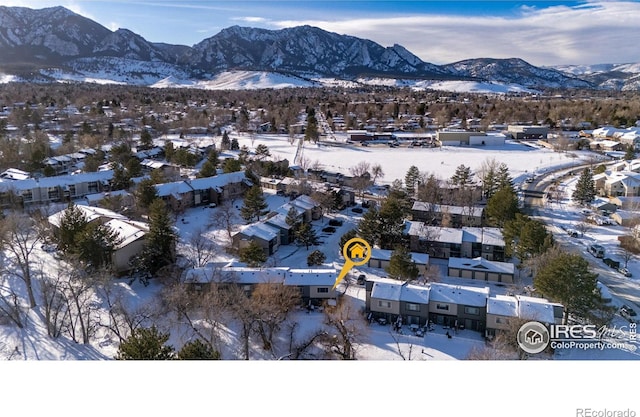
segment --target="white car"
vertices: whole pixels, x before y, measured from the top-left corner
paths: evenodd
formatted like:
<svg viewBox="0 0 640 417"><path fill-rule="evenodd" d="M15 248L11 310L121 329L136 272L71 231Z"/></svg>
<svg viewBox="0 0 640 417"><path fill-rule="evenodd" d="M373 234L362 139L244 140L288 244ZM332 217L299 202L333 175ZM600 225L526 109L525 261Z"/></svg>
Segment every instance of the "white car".
<svg viewBox="0 0 640 417"><path fill-rule="evenodd" d="M632 275L630 271L626 268L622 267L617 270L626 277L631 277Z"/></svg>

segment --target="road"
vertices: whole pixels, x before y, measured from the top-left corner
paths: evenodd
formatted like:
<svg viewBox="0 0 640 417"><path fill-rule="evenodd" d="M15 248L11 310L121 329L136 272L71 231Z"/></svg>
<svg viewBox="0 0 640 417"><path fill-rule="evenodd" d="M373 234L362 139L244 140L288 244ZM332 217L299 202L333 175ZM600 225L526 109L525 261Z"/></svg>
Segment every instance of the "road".
<svg viewBox="0 0 640 417"><path fill-rule="evenodd" d="M589 263L592 271L598 274L598 280L608 287L612 295L618 298L640 313L640 286L636 281L626 278L603 263L601 259L596 258L587 251L587 247L580 238L572 238L562 229L551 222L551 209L546 206L546 199L542 197L537 197L532 194L524 198L524 210L528 215L545 223L553 234L556 241L562 248L570 252L581 254ZM534 181L523 186L523 192L534 191L540 195L546 195L550 185L555 182L559 183L569 178L571 174L578 175L584 167L589 165L584 165L547 173L534 179Z"/></svg>

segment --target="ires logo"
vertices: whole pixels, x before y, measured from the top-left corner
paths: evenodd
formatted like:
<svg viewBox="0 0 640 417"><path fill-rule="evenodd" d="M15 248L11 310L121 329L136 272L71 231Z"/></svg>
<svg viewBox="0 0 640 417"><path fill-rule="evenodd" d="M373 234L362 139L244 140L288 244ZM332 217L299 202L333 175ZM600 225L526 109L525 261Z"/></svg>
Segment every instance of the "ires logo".
<svg viewBox="0 0 640 417"><path fill-rule="evenodd" d="M521 349L530 354L536 354L542 352L549 346L553 349L565 349L570 348L585 349L620 349L632 351L636 351L635 338L635 326L625 329L621 329L603 327L599 328L595 325L573 325L551 324L547 326L539 322L531 321L522 325L517 334L517 342ZM619 342L620 336L628 336L628 341Z"/></svg>

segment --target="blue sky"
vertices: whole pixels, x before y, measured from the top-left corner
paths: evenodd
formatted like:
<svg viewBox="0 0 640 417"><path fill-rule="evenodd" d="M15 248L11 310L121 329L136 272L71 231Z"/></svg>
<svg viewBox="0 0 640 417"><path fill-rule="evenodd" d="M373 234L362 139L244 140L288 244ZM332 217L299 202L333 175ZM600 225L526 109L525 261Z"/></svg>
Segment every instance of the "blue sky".
<svg viewBox="0 0 640 417"><path fill-rule="evenodd" d="M224 28L235 25L278 29L306 24L334 32L370 39L384 46L400 44L426 62L441 64L472 58L488 57L495 58L520 57L535 65L588 64L640 62L640 49L637 45L640 32L640 1L412 1L322 1L300 0L293 1L127 0L104 1L98 0L0 0L0 5L39 8L61 5L98 22L110 29L127 28L143 36L149 41L191 45L214 35Z"/></svg>

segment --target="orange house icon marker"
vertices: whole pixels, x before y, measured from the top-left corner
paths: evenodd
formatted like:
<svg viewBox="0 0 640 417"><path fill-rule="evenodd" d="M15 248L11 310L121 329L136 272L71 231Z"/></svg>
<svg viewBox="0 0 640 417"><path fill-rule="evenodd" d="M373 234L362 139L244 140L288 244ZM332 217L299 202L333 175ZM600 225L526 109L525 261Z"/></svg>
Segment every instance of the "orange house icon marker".
<svg viewBox="0 0 640 417"><path fill-rule="evenodd" d="M349 252L350 256L351 259L358 258L364 258L365 256L366 247L365 247L358 243L356 243L356 244L349 248Z"/></svg>

